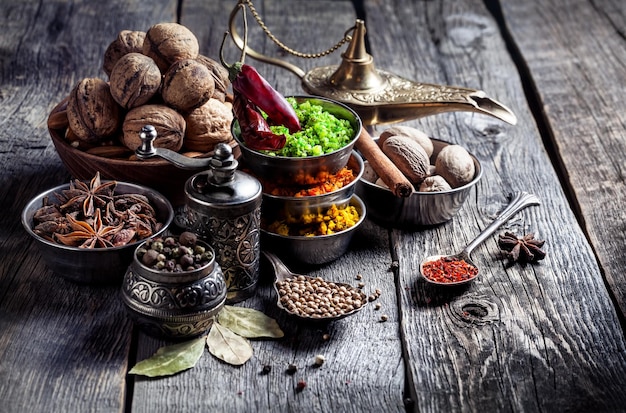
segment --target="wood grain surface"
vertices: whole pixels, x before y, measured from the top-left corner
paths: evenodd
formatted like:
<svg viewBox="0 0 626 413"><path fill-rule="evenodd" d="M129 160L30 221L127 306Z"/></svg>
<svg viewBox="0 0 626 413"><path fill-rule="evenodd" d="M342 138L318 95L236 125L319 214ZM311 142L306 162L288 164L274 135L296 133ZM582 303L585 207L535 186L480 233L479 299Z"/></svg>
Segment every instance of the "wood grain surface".
<svg viewBox="0 0 626 413"><path fill-rule="evenodd" d="M202 53L216 60L235 0L141 1L137 0L17 2L0 0L0 169L0 254L0 412L167 412L208 411L238 412L489 411L623 411L626 405L625 270L621 252L624 244L624 161L626 130L624 90L626 84L625 9L620 0L573 1L565 7L557 0L529 2L487 0L296 1L256 0L254 4L271 32L291 48L308 53L320 52L338 42L359 17L366 20L368 47L377 67L413 80L480 89L512 109L519 119L515 127L484 115L464 112L446 113L406 122L437 138L463 145L481 161L484 176L453 221L419 230L388 229L368 220L356 235L347 254L329 265L306 267L290 261L292 270L354 284L360 273L368 293L380 288L379 311L372 303L355 316L327 325L297 323L278 311L270 287L272 274L264 260L258 294L240 305L261 310L278 321L286 334L282 340L253 340L254 357L240 368L225 364L206 352L195 368L169 377L151 379L128 375L128 369L168 343L139 333L127 317L116 288L75 285L49 272L22 226L19 213L32 196L71 179L52 146L45 123L49 112L84 77L105 77L101 67L105 48L123 29L146 30L157 22L178 21L197 35ZM441 290L428 286L418 277L420 259L430 254L458 252L497 216L514 190L535 193L542 204L524 209L499 230L533 234L546 241L547 258L536 265L507 265L493 236L471 254L481 270L479 278L465 289ZM340 62L340 51L316 60L291 56L268 39L248 13L251 47L269 56L282 58L306 70ZM246 59L283 94L304 94L298 77L286 69ZM235 46L227 40L224 55L230 63L240 56ZM314 358L321 353L327 359L323 367L313 368ZM285 371L291 363L299 368L292 376ZM302 392L295 389L300 379L308 384Z"/></svg>

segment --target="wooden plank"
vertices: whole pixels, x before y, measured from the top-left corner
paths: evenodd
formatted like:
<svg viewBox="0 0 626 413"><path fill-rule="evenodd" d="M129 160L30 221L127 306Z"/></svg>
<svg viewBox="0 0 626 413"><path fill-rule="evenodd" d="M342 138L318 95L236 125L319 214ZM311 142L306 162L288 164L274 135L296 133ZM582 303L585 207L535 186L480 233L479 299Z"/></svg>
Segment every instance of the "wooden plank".
<svg viewBox="0 0 626 413"><path fill-rule="evenodd" d="M295 412L328 411L356 412L369 411L403 411L404 369L402 361L396 314L397 305L393 276L388 270L391 264L387 231L367 222L355 237L347 254L336 261L319 267L293 268L302 272L356 285L355 274L361 273L368 292L381 288L382 294L378 301L383 308L377 312L371 304L359 314L329 325L303 325L278 313L270 287L271 272L264 268L261 275L262 281L257 296L238 305L259 309L277 320L285 332L285 338L275 341L253 340L254 357L238 369L219 361L207 352L194 369L175 376L151 380L136 378L132 403L133 412L153 412L177 410L194 411L290 411ZM292 47L306 47L309 51L330 47L354 22L354 12L350 3L330 1L293 2L287 14L281 1L257 1L255 5L272 31ZM213 2L185 2L181 20L202 40L201 51L216 59L222 34L225 29L232 2ZM301 93L298 78L282 69L248 60L283 94ZM146 358L167 342L140 335L138 359ZM269 54L277 53L274 47L265 40L255 37L259 50ZM312 368L316 354L324 355L327 362L320 368ZM231 45L227 51L228 61L232 62L238 55ZM300 393L295 390L298 380L305 380L308 386ZM298 365L298 372L292 376L286 373L288 364ZM384 323L378 320L384 311L390 320ZM272 366L271 373L261 374L264 365ZM323 334L329 334L330 338L324 341Z"/></svg>
<svg viewBox="0 0 626 413"><path fill-rule="evenodd" d="M143 2L125 1L75 3L63 1L33 2L2 1L0 54L0 123L0 210L5 211L0 218L2 262L0 277L0 397L3 412L124 411L127 361L131 340L131 327L117 298L118 291L116 287L100 288L74 285L54 275L45 267L34 244L20 225L19 214L28 200L45 189L68 182L70 177L56 154L46 128L47 115L81 77L104 76L101 67L104 50L122 28L145 26L154 21L170 20L175 12L175 2Z"/></svg>
<svg viewBox="0 0 626 413"><path fill-rule="evenodd" d="M625 338L594 256L560 186L527 103L517 70L507 53L496 23L481 1L444 2L365 1L370 45L378 66L415 80L480 88L511 107L520 120L515 128L479 114L461 113L441 115L409 123L435 136L462 145L478 156L484 167L483 180L454 220L441 226L412 233L393 231L391 241L398 258L402 332L405 340L407 373L416 410L423 411L517 411L618 410L624 407ZM506 267L499 254L495 235L472 255L481 269L482 275L469 289L445 293L428 287L418 280L418 259L438 251L457 252L493 220L506 203L506 195L516 189L538 194L543 205L526 209L503 228L520 233L532 232L546 240L547 258L538 265ZM532 35L528 32L518 34L529 44L545 39L536 52L559 51L558 45L548 46L551 37L545 31ZM539 26L544 7L536 5L536 14L520 14L518 23L529 29ZM564 100L561 104L576 113L577 98ZM580 33L568 37L579 44ZM574 129L580 122L565 122ZM545 78L546 84L554 79L554 75ZM553 9L555 15L564 8Z"/></svg>
<svg viewBox="0 0 626 413"><path fill-rule="evenodd" d="M626 24L626 10L624 2L605 0L597 2L574 1L565 8L557 2L543 1L523 5L512 1L501 2L507 27L532 77L532 85L537 91L540 108L548 123L549 136L560 157L564 179L575 197L576 208L580 210L581 220L597 255L607 282L623 316L626 312L626 274L622 251L626 241L623 225L626 217L623 206L626 201L626 191L624 187L624 160L626 156L626 116L623 96L626 91L626 49L624 45L624 28Z"/></svg>

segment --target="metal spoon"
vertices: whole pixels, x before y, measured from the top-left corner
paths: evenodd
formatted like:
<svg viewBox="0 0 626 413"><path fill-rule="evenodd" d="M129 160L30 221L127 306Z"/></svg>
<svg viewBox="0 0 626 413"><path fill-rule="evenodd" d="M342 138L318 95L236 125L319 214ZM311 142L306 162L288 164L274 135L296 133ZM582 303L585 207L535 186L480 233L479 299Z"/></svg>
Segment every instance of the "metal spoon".
<svg viewBox="0 0 626 413"><path fill-rule="evenodd" d="M345 287L346 290L357 294L360 298L361 305L357 307L342 310L335 315L324 316L320 314L309 314L301 310L292 310L282 303L278 284L290 279L292 280L296 279L305 280L312 282L317 278L308 276L291 272L281 260L274 254L266 251L262 251L263 254L273 266L275 274L275 280L273 286L277 296L277 307L289 314L302 320L313 321L324 321L328 322L337 320L354 314L361 310L367 303L367 297L363 291L349 284L327 281L327 283L337 288Z"/></svg>
<svg viewBox="0 0 626 413"><path fill-rule="evenodd" d="M523 209L528 206L540 204L539 198L535 195L524 192L517 192L511 199L509 204L491 224L486 228L458 254L450 255L435 255L425 258L420 265L420 273L425 280L433 284L447 286L457 286L471 282L478 277L479 270L477 266L471 261L470 256L471 252L514 215ZM459 261L463 260L476 269L476 274L469 278L460 281L452 282L442 282L433 280L427 277L424 273L424 264L431 261L435 261L444 258L448 261Z"/></svg>

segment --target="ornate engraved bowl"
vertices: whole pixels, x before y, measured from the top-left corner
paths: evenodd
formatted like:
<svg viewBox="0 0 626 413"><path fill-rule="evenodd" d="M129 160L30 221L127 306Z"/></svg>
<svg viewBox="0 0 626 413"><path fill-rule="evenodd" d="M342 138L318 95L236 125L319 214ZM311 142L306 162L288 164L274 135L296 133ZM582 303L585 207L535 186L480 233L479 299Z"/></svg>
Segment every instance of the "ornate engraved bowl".
<svg viewBox="0 0 626 413"><path fill-rule="evenodd" d="M170 272L154 270L141 263L136 254L124 277L121 290L121 298L129 315L136 325L148 334L160 338L179 340L198 336L204 333L212 326L214 317L225 305L227 287L222 270L216 261L214 250L206 243L199 241L197 242L213 254L213 259L202 267L192 271ZM143 244L136 248L142 248Z"/></svg>
<svg viewBox="0 0 626 413"><path fill-rule="evenodd" d="M356 188L356 192L363 200L367 206L369 217L374 221L384 226L407 229L414 229L441 224L450 220L456 215L466 200L472 189L481 179L483 171L480 163L474 155L470 154L474 162L475 168L475 174L473 180L467 184L450 190L437 192L415 192L405 198L397 197L388 189L369 181L362 177ZM447 142L435 139L431 139L434 145L434 151L431 157L431 163L445 145L450 145Z"/></svg>
<svg viewBox="0 0 626 413"><path fill-rule="evenodd" d="M58 275L76 283L87 284L116 284L120 282L128 266L132 260L133 250L144 241L139 241L122 246L105 248L81 248L59 244L48 240L40 236L33 231L33 217L37 210L42 207L44 200L54 203L58 201L55 194L68 189L71 185L65 184L48 190L34 197L23 209L21 217L22 224L28 234L35 240L44 261L49 269ZM118 181L114 194L141 194L149 198L156 212L157 218L163 225L161 230L153 235L158 236L167 230L174 217L174 212L171 204L162 194L144 186Z"/></svg>

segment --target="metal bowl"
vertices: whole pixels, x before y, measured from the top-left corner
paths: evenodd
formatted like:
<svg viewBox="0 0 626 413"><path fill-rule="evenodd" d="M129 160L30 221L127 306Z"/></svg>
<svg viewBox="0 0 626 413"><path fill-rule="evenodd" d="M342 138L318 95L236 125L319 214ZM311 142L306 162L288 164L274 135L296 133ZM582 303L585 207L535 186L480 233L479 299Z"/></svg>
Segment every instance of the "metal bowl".
<svg viewBox="0 0 626 413"><path fill-rule="evenodd" d="M205 332L212 326L215 316L225 306L227 288L222 269L215 259L215 251L205 242L198 240L197 243L212 253L213 259L205 265L191 271L175 272L159 271L145 266L137 257L136 251L144 245L143 243L136 247L133 259L124 276L121 291L121 298L130 317L144 332L156 337L175 340L195 337Z"/></svg>
<svg viewBox="0 0 626 413"><path fill-rule="evenodd" d="M278 234L262 229L261 247L273 252L286 261L296 261L300 263L317 265L327 263L335 260L344 254L347 250L353 236L364 221L366 217L366 208L364 203L357 195L353 195L349 203L355 207L359 213L360 217L359 221L353 226L343 231L328 235L312 236L286 236Z"/></svg>
<svg viewBox="0 0 626 413"><path fill-rule="evenodd" d="M326 98L309 96L292 96L299 102L309 101L315 104L320 105L328 112L341 119L348 119L355 132L353 139L344 147L334 152L318 156L299 158L295 157L273 156L251 149L245 145L241 137L241 131L237 119L233 121L231 129L235 140L239 145L243 160L253 173L261 179L275 180L286 183L303 182L326 172L334 174L347 164L356 141L361 132L362 124L358 115L346 105Z"/></svg>
<svg viewBox="0 0 626 413"><path fill-rule="evenodd" d="M128 266L131 262L135 248L143 241L139 241L118 247L89 249L63 245L46 240L33 232L33 217L35 213L43 204L44 198L52 202L57 202L56 193L69 188L69 184L64 184L46 191L33 198L22 211L21 220L26 231L36 242L46 265L56 274L74 282L85 284L115 284L120 282ZM130 193L141 194L149 198L156 212L158 220L163 224L163 228L154 235L161 235L173 221L174 213L172 205L162 194L144 186L122 182L118 182L114 194L126 194Z"/></svg>
<svg viewBox="0 0 626 413"><path fill-rule="evenodd" d="M363 158L355 151L353 151L347 165L352 170L355 177L353 181L339 189L332 192L318 195L293 197L295 196L281 196L263 193L262 212L262 216L274 216L279 215L299 218L302 214L319 213L326 210L334 204L339 207L347 205L355 192L356 186L363 174L364 168Z"/></svg>
<svg viewBox="0 0 626 413"><path fill-rule="evenodd" d="M433 192L416 192L405 198L395 196L389 189L375 184L362 177L357 184L356 192L363 200L367 207L369 217L374 221L384 226L399 228L415 228L440 224L448 221L456 215L464 203L471 190L478 182L482 176L483 171L480 163L474 155L470 154L474 162L476 172L472 181L465 185L447 191ZM431 157L431 163L433 163L441 149L451 143L435 139L431 139L434 145L434 151Z"/></svg>

